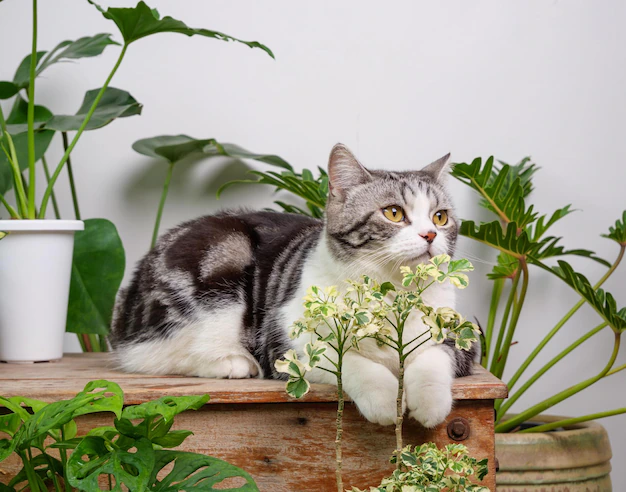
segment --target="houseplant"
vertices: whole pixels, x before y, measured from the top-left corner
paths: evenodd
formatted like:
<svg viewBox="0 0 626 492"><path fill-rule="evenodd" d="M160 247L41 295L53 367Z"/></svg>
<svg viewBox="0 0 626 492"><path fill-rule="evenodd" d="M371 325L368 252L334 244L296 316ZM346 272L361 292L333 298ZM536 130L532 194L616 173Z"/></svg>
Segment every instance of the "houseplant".
<svg viewBox="0 0 626 492"><path fill-rule="evenodd" d="M626 408L611 409L570 419L546 418L543 424L530 423L551 407L603 379L626 369L626 365L614 367L622 334L626 327L626 308L618 309L612 294L602 291L601 286L620 264L626 248L626 211L604 237L617 243L619 250L615 261L610 263L598 257L591 251L579 249L567 250L560 244L560 238L546 235L550 227L573 211L569 205L547 215L539 215L526 201L533 188L531 179L537 168L528 158L513 167L503 163L495 166L493 157L484 162L479 158L469 164L463 163L454 165L452 175L479 193L484 207L497 215L497 220L476 226L473 221L463 221L460 233L490 246L498 251L498 262L489 276L494 282L490 314L484 327L482 363L498 377L502 377L529 285L530 266L546 271L575 290L581 299L544 338L517 370L509 383L509 388L514 390L509 400L496 402L497 415L496 430L499 434L500 449L504 449L505 434L524 436L512 438L522 442L532 441L531 433L542 433L567 426L561 436L587 440L591 449L608 443L606 435L595 426L570 429L593 419L626 413ZM514 416L505 414L511 405L544 374L600 330L612 330L614 343L611 356L602 370L588 379L568 388ZM258 178L227 183L219 191L237 183L268 184L304 199L305 208L276 202L282 209L318 217L325 204L327 193L327 179L322 171L315 176L308 169L298 173L290 171L252 171ZM593 308L601 318L599 325L566 347L516 390L516 385L530 364L547 344L584 303ZM551 483L560 480L580 482L586 478L577 471L556 476L553 468L572 468L572 462L563 460L560 464L536 458L543 455L534 448L531 454L538 462L531 471L537 481L543 465L549 467L544 477ZM596 261L608 267L604 276L594 285L559 257L573 255ZM591 471L590 483L610 483L606 465L602 470ZM592 460L597 464L607 460L611 450L604 449ZM523 473L514 473L517 484L524 484ZM498 308L504 306L498 328L496 324ZM508 282L511 286L507 297L502 295ZM509 465L501 459L500 465L503 472ZM548 266L555 258L558 266ZM579 462L576 466L583 467L589 464ZM580 490L584 490L587 485L583 483Z"/></svg>
<svg viewBox="0 0 626 492"><path fill-rule="evenodd" d="M141 106L129 93L109 86L131 44L145 37L168 32L238 42L264 51L273 58L272 52L260 43L243 41L216 31L192 28L171 17L160 18L157 11L140 2L133 8L103 8L89 1L105 18L115 23L122 37L122 44L113 40L109 33L62 42L49 52L39 51L37 45L37 0L32 1L32 52L20 64L12 81L0 81L0 99L14 99L12 108L6 119L0 106L0 202L12 220L0 220L2 234L0 262L0 285L3 295L0 301L0 361L32 361L53 360L62 357L63 331L77 331L84 350L107 350L106 336L115 295L122 279L125 264L123 247L114 225L104 219L81 220L71 164L71 153L84 132L102 127L116 118L140 114ZM35 86L37 77L50 66L61 61L99 55L107 46L121 46L120 54L102 87L86 93L83 103L75 115L54 115L46 108L35 103ZM66 166L70 182L76 221L46 220L49 204L55 209L56 218L60 218L53 187ZM55 168L49 168L44 154L56 132L61 134L65 152ZM47 179L41 202L36 204L39 161ZM14 196L13 204L6 193L11 189ZM73 247L73 235L76 230L76 243ZM37 301L37 310L29 305ZM75 132L73 139L68 137L69 132Z"/></svg>

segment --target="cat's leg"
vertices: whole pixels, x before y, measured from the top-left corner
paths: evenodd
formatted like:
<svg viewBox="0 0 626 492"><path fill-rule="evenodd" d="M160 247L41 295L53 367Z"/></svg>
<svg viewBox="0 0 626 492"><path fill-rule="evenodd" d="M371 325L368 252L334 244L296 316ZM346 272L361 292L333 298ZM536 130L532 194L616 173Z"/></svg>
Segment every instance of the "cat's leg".
<svg viewBox="0 0 626 492"><path fill-rule="evenodd" d="M418 354L408 365L405 369L405 387L407 402L411 417L417 420L426 428L432 428L443 422L450 412L453 403L451 390L455 371L454 362L445 347L435 345Z"/></svg>
<svg viewBox="0 0 626 492"><path fill-rule="evenodd" d="M354 352L349 352L344 356L343 363L342 379L344 389L354 402L359 410L367 420L383 425L391 425L395 423L397 410L396 405L398 389L398 379L387 367L383 365Z"/></svg>

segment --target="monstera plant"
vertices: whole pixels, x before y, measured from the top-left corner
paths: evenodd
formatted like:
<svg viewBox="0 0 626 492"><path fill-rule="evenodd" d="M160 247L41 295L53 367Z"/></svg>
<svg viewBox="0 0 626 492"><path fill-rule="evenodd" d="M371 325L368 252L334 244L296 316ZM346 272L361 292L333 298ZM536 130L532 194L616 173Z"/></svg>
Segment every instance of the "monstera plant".
<svg viewBox="0 0 626 492"><path fill-rule="evenodd" d="M60 263L71 265L71 282L66 330L79 333L79 339L84 350L94 351L107 350L106 340L114 298L123 276L125 264L124 250L115 226L107 219L88 219L82 222L71 154L84 132L98 129L117 119L141 114L142 106L129 92L110 86L127 53L134 43L156 34L173 33L237 42L263 51L273 58L272 50L257 42L243 41L217 31L189 27L183 22L168 16L161 18L158 12L142 1L132 8L103 8L93 1L88 0L100 14L116 26L121 40L107 32L61 42L50 51L39 50L37 41L38 23L37 0L32 1L32 51L22 60L12 80L0 81L0 100L12 100L7 116L0 105L0 204L12 220L0 221L0 247L4 248L4 261L22 265L20 272L33 267L32 254L27 254L25 230L30 233L45 231L46 236L66 237L76 230L72 261L72 245L66 241L65 249L57 251L40 238L41 255L54 254ZM65 310L68 275L66 271L58 271L59 280L52 285L47 277L36 281L38 273L29 270L30 282L22 286L19 281L8 277L11 265L0 264L5 280L2 284L3 302L0 317L0 346L6 347L15 345L20 355L0 353L0 359L11 360L30 359L21 349L36 345L54 324L66 326ZM36 103L36 85L38 77L54 64L99 55L107 48L119 49L118 58L100 88L87 91L79 108L74 114L54 114L47 108ZM76 221L47 221L50 205L57 220L62 218L54 188L64 169L67 171ZM19 299L41 300L51 291L61 293L53 304L58 306L54 315L23 307ZM58 162L50 165L46 157L51 143L56 137L61 140L64 151ZM16 317L9 314L12 307L37 316L26 321L24 329L15 325ZM41 201L37 202L38 168L42 169L46 178ZM37 360L57 358L49 353L33 357ZM25 340L17 338L16 333L28 333L31 337ZM48 325L37 334L33 326ZM15 300L4 292L16 292ZM31 290L35 284L42 286L38 291Z"/></svg>

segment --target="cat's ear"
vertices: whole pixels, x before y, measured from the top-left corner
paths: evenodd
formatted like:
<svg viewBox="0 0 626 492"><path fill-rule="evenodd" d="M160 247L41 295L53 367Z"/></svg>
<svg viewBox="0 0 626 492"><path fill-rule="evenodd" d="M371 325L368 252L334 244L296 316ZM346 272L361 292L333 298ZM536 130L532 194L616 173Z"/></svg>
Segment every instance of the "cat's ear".
<svg viewBox="0 0 626 492"><path fill-rule="evenodd" d="M371 175L367 169L362 165L345 145L338 143L333 148L330 155L328 167L329 185L330 193L334 196L340 198L344 198L347 190L357 185L365 183L372 179Z"/></svg>
<svg viewBox="0 0 626 492"><path fill-rule="evenodd" d="M436 181L443 181L447 176L447 174L450 168L449 157L450 159L450 152L448 154L433 162L422 169L422 172L426 173L433 177Z"/></svg>

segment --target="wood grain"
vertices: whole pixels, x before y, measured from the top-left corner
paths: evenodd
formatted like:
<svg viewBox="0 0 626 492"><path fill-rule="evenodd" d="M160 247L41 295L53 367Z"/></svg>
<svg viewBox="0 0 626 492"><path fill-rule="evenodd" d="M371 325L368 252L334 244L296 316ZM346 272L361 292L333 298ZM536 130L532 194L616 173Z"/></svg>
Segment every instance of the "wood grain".
<svg viewBox="0 0 626 492"><path fill-rule="evenodd" d="M217 380L171 376L151 376L127 374L115 370L109 354L71 354L56 363L22 365L0 364L0 394L7 396L23 395L47 401L70 398L83 388L89 380L106 379L117 382L125 390L125 404L137 404L166 395L211 394L211 402L198 411L189 411L177 416L174 428L191 430L195 433L178 449L208 454L226 460L243 468L253 475L261 491L282 492L332 492L336 489L334 473L334 434L336 411L336 389L329 385L312 385L311 393L301 400L293 400L286 395L283 382L264 380ZM405 444L420 444L431 440L440 446L453 442L447 435L447 422L456 417L463 417L470 422L470 436L463 442L476 459L488 458L490 471L482 483L495 492L495 455L493 399L507 397L507 386L477 365L475 375L455 380L453 391L455 406L447 421L435 429L427 430L411 419L407 419L404 429ZM387 460L395 448L394 427L382 427L366 421L353 404L348 403L344 415L344 483L362 488L377 484L394 469ZM77 419L81 435L94 426L113 424L110 414L83 415ZM7 483L21 468L14 456L0 464L0 482Z"/></svg>

